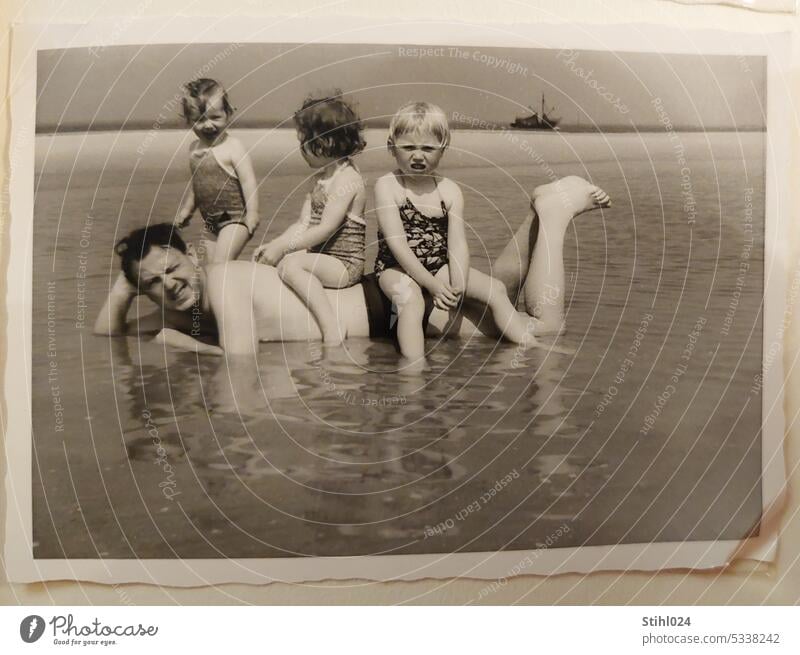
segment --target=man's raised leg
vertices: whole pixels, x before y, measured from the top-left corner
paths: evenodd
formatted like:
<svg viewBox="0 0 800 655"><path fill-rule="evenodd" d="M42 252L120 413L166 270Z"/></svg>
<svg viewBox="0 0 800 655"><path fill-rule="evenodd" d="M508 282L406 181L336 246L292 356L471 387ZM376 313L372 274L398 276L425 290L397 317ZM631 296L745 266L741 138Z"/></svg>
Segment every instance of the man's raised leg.
<svg viewBox="0 0 800 655"><path fill-rule="evenodd" d="M537 319L536 334L560 333L564 328L564 273L563 248L565 233L570 221L576 216L591 210L610 206L609 196L599 188L576 176L570 176L551 183L537 187L531 195L531 212L496 262L492 271L494 276L506 284L512 301L516 300L521 286L527 313Z"/></svg>

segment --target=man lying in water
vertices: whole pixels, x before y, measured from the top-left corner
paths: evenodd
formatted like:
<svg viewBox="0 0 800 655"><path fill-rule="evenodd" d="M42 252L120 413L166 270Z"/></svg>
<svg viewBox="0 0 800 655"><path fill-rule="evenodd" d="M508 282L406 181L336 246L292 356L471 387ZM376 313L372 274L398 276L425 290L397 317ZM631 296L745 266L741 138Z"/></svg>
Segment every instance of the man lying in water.
<svg viewBox="0 0 800 655"><path fill-rule="evenodd" d="M202 268L188 247L170 225L156 225L134 231L116 246L123 268L95 322L95 334L113 336L136 332L158 332L157 340L178 348L211 354L254 355L260 341L300 341L321 339L321 333L306 305L281 281L274 267L246 261L233 261ZM564 284L563 245L566 229L574 216L611 204L606 193L579 177L569 177L536 188L531 196L531 212L496 261L490 273L504 284L513 302L521 290L534 335L557 334L564 330ZM347 338L390 336L392 303L382 295L373 277L368 275L359 284L342 290L325 289L343 335ZM485 308L467 304L454 312L431 308L426 329L426 336L497 336ZM161 307L163 311L129 322L126 317L135 297L143 293ZM220 346L210 345L194 337L215 333Z"/></svg>

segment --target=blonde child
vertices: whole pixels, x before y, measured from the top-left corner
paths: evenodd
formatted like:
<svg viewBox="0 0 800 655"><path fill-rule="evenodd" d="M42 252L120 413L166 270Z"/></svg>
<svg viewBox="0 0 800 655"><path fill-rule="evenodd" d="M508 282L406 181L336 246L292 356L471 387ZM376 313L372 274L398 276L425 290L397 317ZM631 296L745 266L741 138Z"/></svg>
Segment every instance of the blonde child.
<svg viewBox="0 0 800 655"><path fill-rule="evenodd" d="M402 106L390 121L388 147L397 164L397 169L381 177L375 184L375 197L379 228L379 248L375 268L381 289L392 300L397 312L397 335L402 355L418 365L424 358L423 316L425 308L422 289L430 294L436 307L446 310L454 309L464 297L487 303L499 331L510 341L527 346L536 343L527 321L513 306L502 283L479 271L470 268L470 258L463 219L463 196L457 184L435 173L450 140L448 121L440 108L430 103L413 102Z"/></svg>
<svg viewBox="0 0 800 655"><path fill-rule="evenodd" d="M302 156L310 167L317 170L312 179L312 189L307 195L298 221L287 229L281 236L259 248L254 256L255 261L277 266L279 276L306 304L319 325L324 342L337 345L343 338L324 288L342 289L354 285L361 279L364 269L366 224L363 218L366 196L363 179L351 158L364 148L361 123L355 111L339 94L326 97L307 99L294 118Z"/></svg>
<svg viewBox="0 0 800 655"><path fill-rule="evenodd" d="M254 232L259 222L256 178L248 154L240 142L228 134L227 129L233 111L224 88L215 80L204 78L186 83L182 105L184 118L198 138L191 144L189 152L192 184L185 197L175 222L180 229L188 224L196 209L200 211L205 223L204 240L205 262L216 263L236 259Z"/></svg>

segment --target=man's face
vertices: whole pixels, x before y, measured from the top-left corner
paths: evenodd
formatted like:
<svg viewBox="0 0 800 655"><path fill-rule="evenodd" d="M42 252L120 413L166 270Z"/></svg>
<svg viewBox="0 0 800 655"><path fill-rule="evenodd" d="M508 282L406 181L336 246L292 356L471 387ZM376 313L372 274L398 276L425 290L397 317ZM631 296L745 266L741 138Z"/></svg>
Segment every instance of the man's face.
<svg viewBox="0 0 800 655"><path fill-rule="evenodd" d="M174 248L157 246L151 248L147 255L134 265L133 270L138 279L138 286L141 292L156 303L167 309L186 311L201 301L203 289L203 273L201 268L187 255Z"/></svg>

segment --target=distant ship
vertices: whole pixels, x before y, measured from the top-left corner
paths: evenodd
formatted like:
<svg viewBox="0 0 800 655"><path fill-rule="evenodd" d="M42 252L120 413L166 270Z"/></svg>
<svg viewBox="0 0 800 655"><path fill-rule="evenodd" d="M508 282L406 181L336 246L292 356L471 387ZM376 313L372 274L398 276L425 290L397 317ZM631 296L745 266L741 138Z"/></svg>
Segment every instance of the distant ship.
<svg viewBox="0 0 800 655"><path fill-rule="evenodd" d="M540 113L530 107L532 112L531 116L517 117L509 126L516 129L537 130L550 130L555 131L559 129L558 126L560 119L552 117L553 108L550 109L551 114L549 117L545 108L545 97L542 93L541 108Z"/></svg>

